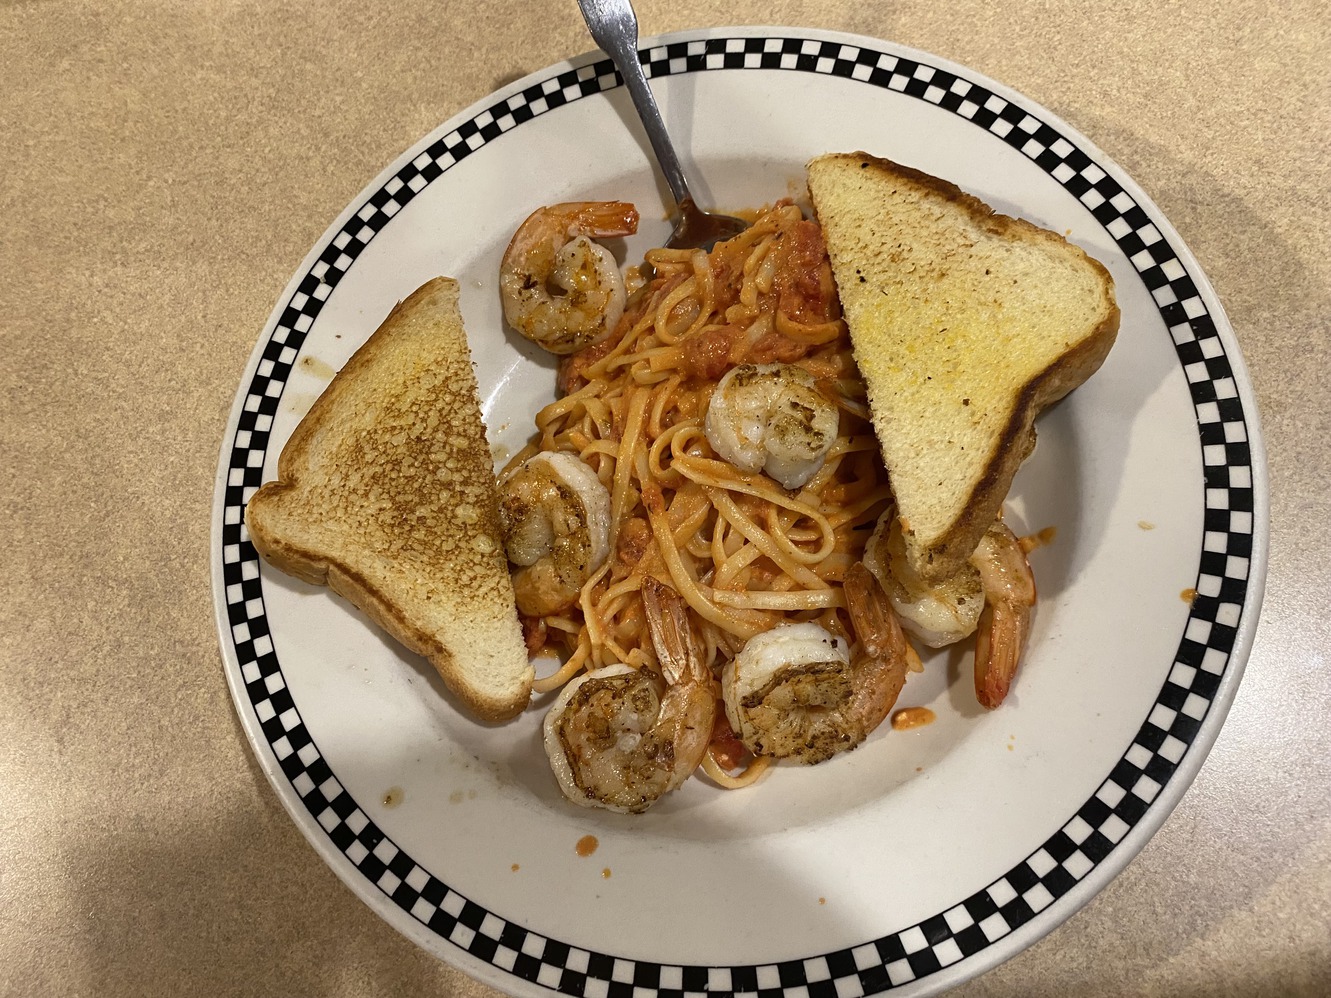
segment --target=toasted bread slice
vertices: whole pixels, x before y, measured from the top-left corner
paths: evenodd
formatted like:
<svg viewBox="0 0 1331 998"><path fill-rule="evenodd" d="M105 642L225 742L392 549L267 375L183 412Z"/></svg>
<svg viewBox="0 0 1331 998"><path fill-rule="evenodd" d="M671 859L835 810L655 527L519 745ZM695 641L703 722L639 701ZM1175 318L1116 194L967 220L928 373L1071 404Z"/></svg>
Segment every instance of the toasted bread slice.
<svg viewBox="0 0 1331 998"><path fill-rule="evenodd" d="M903 527L910 564L925 580L942 580L961 568L1000 509L1019 466L1035 446L1035 415L1082 383L1101 366L1116 337L1120 316L1106 268L1058 235L1020 219L1004 216L946 181L865 153L822 155L808 165L809 189L825 238L858 365L866 381L871 411Z"/></svg>
<svg viewBox="0 0 1331 998"><path fill-rule="evenodd" d="M349 600L407 648L428 658L451 690L480 718L499 721L516 715L528 704L534 674L524 645L502 541L495 478L453 279L435 278L401 302L340 371L299 424L279 456L278 480L261 486L248 503L244 520L256 549L273 566L310 583L325 584Z"/></svg>

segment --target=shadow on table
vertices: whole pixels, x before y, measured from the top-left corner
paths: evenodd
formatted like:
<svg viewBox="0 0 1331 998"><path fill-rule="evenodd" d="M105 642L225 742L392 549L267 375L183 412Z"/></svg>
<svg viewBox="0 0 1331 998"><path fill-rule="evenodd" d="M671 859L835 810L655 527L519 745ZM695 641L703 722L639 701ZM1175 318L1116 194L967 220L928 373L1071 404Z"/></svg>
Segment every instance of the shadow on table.
<svg viewBox="0 0 1331 998"><path fill-rule="evenodd" d="M434 959L368 912L309 847L270 790L256 763L249 759L253 793L240 796L221 823L209 824L182 810L174 823L156 818L135 837L108 836L84 854L68 856L67 876L83 885L86 894L70 954L68 981L81 981L82 993L253 995L412 994L450 996L464 993L462 976ZM244 746L243 734L236 725L236 744ZM135 907L134 899L154 898ZM421 981L435 985L420 991Z"/></svg>

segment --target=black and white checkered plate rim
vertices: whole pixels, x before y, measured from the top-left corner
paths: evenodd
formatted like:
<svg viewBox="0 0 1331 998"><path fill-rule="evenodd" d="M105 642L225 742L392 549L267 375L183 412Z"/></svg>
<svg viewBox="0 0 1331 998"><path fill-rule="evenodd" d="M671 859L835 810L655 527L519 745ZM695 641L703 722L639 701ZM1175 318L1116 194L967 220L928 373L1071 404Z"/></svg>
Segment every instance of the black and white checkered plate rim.
<svg viewBox="0 0 1331 998"><path fill-rule="evenodd" d="M639 55L650 77L759 68L848 78L935 105L989 132L1029 158L1082 203L1131 261L1167 326L1192 395L1204 465L1204 535L1191 612L1166 681L1127 751L1071 819L1014 868L972 896L907 929L832 952L782 963L730 966L667 965L624 959L539 935L457 893L394 844L340 784L305 728L270 638L256 553L244 534L241 511L260 481L275 411L301 345L328 296L368 243L424 188L469 155L527 121L622 84L608 60L584 60L535 78L456 125L404 165L366 199L319 253L286 300L243 397L237 430L223 457L221 557L226 613L223 635L239 664L238 706L251 711L283 775L330 842L371 885L428 931L496 970L509 988L603 998L680 998L691 995L754 995L763 998L849 998L892 990L970 958L978 970L998 961L990 947L1025 928L1030 939L1038 915L1068 895L1090 895L1077 887L1135 831L1171 781L1185 786L1198 766L1183 762L1209 714L1226 710L1242 660L1235 655L1241 617L1260 600L1260 580L1254 575L1255 504L1254 414L1246 413L1235 374L1242 361L1229 355L1204 296L1204 280L1191 272L1149 211L1085 151L1086 144L1045 112L956 67L879 42L784 31L778 36L741 29L645 44Z"/></svg>

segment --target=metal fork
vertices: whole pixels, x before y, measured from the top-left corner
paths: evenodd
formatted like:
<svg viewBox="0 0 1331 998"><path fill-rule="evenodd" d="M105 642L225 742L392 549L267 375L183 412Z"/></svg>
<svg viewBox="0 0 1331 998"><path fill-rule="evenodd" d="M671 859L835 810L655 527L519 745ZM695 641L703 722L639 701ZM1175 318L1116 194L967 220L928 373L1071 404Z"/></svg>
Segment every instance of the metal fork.
<svg viewBox="0 0 1331 998"><path fill-rule="evenodd" d="M637 55L638 23L630 0L578 0L579 6L593 39L608 55L623 78L676 203L677 217L673 231L666 244L670 248L710 248L717 242L733 237L748 227L749 223L741 219L700 209L691 195L682 167L672 144Z"/></svg>

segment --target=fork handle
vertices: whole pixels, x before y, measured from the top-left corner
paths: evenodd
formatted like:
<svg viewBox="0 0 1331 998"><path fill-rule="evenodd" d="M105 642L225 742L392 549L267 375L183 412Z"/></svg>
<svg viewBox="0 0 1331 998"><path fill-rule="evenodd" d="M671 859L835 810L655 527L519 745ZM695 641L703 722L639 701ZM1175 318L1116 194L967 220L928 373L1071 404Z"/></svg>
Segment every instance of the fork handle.
<svg viewBox="0 0 1331 998"><path fill-rule="evenodd" d="M683 171L639 60L637 51L638 23L630 0L577 0L593 39L609 57L624 80L660 166L677 204L691 199Z"/></svg>

